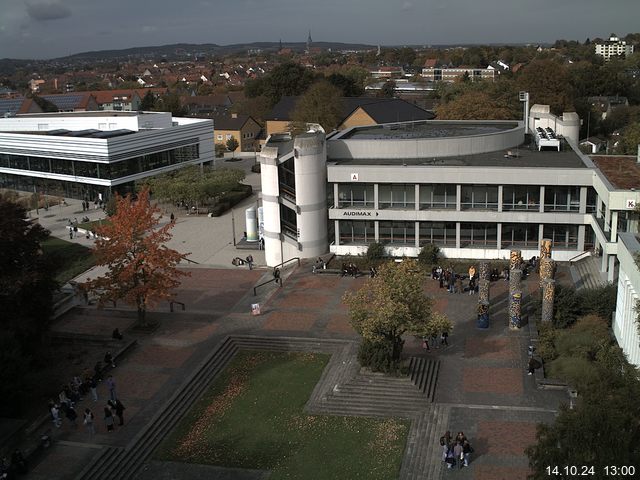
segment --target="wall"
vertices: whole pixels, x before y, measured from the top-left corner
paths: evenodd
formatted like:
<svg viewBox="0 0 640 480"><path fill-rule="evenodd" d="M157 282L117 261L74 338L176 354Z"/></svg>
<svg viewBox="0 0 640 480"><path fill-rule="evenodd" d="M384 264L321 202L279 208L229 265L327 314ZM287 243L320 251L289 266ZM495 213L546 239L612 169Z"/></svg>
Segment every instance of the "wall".
<svg viewBox="0 0 640 480"><path fill-rule="evenodd" d="M374 125L377 123L359 106L352 114L347 117L344 121L337 129L341 130L357 126Z"/></svg>
<svg viewBox="0 0 640 480"><path fill-rule="evenodd" d="M618 259L620 263L619 272L617 301L614 321L612 326L614 334L619 345L627 356L630 363L640 367L640 337L638 333L636 320L637 314L635 307L640 289L640 272L635 264L633 255L640 250L640 244L633 233L625 233L619 235L618 250Z"/></svg>

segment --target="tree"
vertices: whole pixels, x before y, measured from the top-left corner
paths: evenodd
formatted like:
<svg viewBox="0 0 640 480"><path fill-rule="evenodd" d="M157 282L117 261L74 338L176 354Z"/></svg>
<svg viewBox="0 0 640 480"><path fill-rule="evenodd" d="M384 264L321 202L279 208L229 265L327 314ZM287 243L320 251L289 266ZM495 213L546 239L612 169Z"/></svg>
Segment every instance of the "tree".
<svg viewBox="0 0 640 480"><path fill-rule="evenodd" d="M356 82L356 80L352 77L350 77L340 73L331 73L326 79L329 83L338 88L342 90L342 96L349 97L354 97L359 96L364 94L364 88Z"/></svg>
<svg viewBox="0 0 640 480"><path fill-rule="evenodd" d="M52 311L53 293L57 287L54 277L54 267L42 253L41 242L47 238L49 233L40 224L26 220L26 209L0 196L0 310L2 314L0 334L0 394L0 416L18 416L25 400L29 396L31 387L40 368L43 335L48 327Z"/></svg>
<svg viewBox="0 0 640 480"><path fill-rule="evenodd" d="M139 111L154 111L156 107L156 99L153 93L149 89L139 104Z"/></svg>
<svg viewBox="0 0 640 480"><path fill-rule="evenodd" d="M383 84L379 93L380 98L381 97L388 98L393 98L395 93L396 83L396 82L392 80L388 80Z"/></svg>
<svg viewBox="0 0 640 480"><path fill-rule="evenodd" d="M194 165L176 170L163 175L156 176L145 180L143 186L148 186L156 199L173 203L182 203L188 206L198 206L218 197L237 186L245 177L244 170L225 168L216 169Z"/></svg>
<svg viewBox="0 0 640 480"><path fill-rule="evenodd" d="M582 318L571 329L564 332L557 347L565 353L553 363L556 363L565 356L573 357L574 365L571 369L566 359L560 372L579 392L574 410L563 405L554 423L549 425L539 425L537 433L537 443L526 450L533 474L532 479L539 480L550 478L545 468L550 465L585 465L592 466L601 473L606 465L640 465L640 403L628 400L640 396L640 382L637 369L628 363L622 350L609 339L606 321L592 318Z"/></svg>
<svg viewBox="0 0 640 480"><path fill-rule="evenodd" d="M438 246L432 243L430 243L423 246L420 251L418 255L418 262L424 266L429 267L436 264L438 261L440 250Z"/></svg>
<svg viewBox="0 0 640 480"><path fill-rule="evenodd" d="M236 137L232 136L226 141L226 144L227 150L231 151L234 155L235 150L239 147L239 142L234 138Z"/></svg>
<svg viewBox="0 0 640 480"><path fill-rule="evenodd" d="M180 96L176 93L167 93L159 98L155 103L155 110L167 112L171 112L173 116L182 116L186 113L185 109L181 103Z"/></svg>
<svg viewBox="0 0 640 480"><path fill-rule="evenodd" d="M424 295L423 288L424 277L414 260L405 260L400 263L391 262L381 265L376 276L368 280L359 291L346 293L343 300L349 308L351 326L363 337L364 342L382 347L386 352L389 363L395 363L399 361L403 345L402 337L405 333L422 334L432 317L432 301Z"/></svg>
<svg viewBox="0 0 640 480"><path fill-rule="evenodd" d="M278 102L282 96L297 96L305 92L315 79L314 73L303 66L293 62L285 62L275 67L271 72L261 79L249 83L248 87L247 96L252 97L264 95L269 99L272 105Z"/></svg>
<svg viewBox="0 0 640 480"><path fill-rule="evenodd" d="M618 147L617 148L617 153L622 154L631 155L635 155L638 151L638 145L640 145L640 121L630 125L625 128L622 133L622 138Z"/></svg>
<svg viewBox="0 0 640 480"><path fill-rule="evenodd" d="M511 107L488 93L481 91L470 91L460 95L454 99L438 107L437 112L438 119L473 120L502 120L514 118L514 113Z"/></svg>
<svg viewBox="0 0 640 480"><path fill-rule="evenodd" d="M312 85L297 101L292 117L294 123L317 123L321 125L327 133L336 128L343 115L342 93L339 89L327 81L323 80Z"/></svg>
<svg viewBox="0 0 640 480"><path fill-rule="evenodd" d="M126 197L117 196L117 204L116 213L110 219L109 223L101 226L96 229L100 236L96 241L94 251L97 265L105 266L109 269L104 276L85 282L84 287L97 295L99 304L111 301L123 300L137 308L138 322L141 326L147 326L146 315L147 309L160 300L168 300L174 297L172 292L180 283L178 278L189 274L177 268L177 264L187 255L168 248L164 245L172 238L170 231L176 223L172 221L160 227L160 209L149 202L149 189L143 188L135 201L129 193Z"/></svg>
<svg viewBox="0 0 640 480"><path fill-rule="evenodd" d="M542 59L536 59L524 68L522 72L517 79L520 89L530 92L531 103L544 104L549 105L552 112L556 114L560 114L565 111L573 111L573 93L571 87L569 75L567 67L554 60Z"/></svg>

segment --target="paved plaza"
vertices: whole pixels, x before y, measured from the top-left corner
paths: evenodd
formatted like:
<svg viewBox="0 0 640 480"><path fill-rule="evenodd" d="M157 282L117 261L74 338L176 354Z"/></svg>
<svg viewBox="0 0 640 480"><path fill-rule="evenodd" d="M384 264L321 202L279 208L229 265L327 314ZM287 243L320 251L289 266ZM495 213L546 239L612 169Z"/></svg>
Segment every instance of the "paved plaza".
<svg viewBox="0 0 640 480"><path fill-rule="evenodd" d="M253 287L271 278L270 270L259 266L265 264L262 252L251 252L260 268L232 267L231 259L248 253L233 246L232 219L230 212L218 218L178 216L171 246L189 255L198 265L189 264L188 273L177 292L177 299L187 307L170 312L167 304L158 304L148 315L159 325L151 334L134 331L135 311L125 305L97 310L94 305L81 305L57 319L52 328L59 335L92 335L107 339L114 328L119 328L127 340L138 341L112 372L118 395L126 406L125 425L110 433L106 431L101 413L108 396L105 384L99 384L97 403L85 398L76 409L92 408L96 416L97 433L92 438L80 423L75 429L66 420L60 429L46 427L55 441L26 477L31 480L73 479L107 447L129 448L149 425L156 421L156 415L185 384L185 379L202 365L216 348L230 335L252 335L277 338L293 337L357 342L359 338L348 323L348 311L341 299L345 292L356 290L365 284L366 278L341 277L333 274L313 275L308 261L284 270L282 288L271 284L258 288L258 295L254 296ZM503 281L491 282L491 326L485 331L475 327L476 295L450 294L435 281L427 280L424 286L425 293L434 300L434 308L446 314L455 324L448 346L425 352L419 339L405 338L405 356L421 356L441 361L434 404L448 413L442 420L453 434L463 430L475 449L471 467L459 471L442 473L460 479L489 480L524 479L529 471L524 449L535 441L536 423L553 421L560 403L567 400L565 392L537 390L533 376L527 376L528 327L513 332L506 326L507 284ZM147 458L139 478L221 479L232 478L264 478L264 472L233 472L225 469L161 463ZM67 206L53 207L40 215L40 221L57 236L67 239L66 220L84 215L77 202ZM245 208L255 204L255 195L235 208L236 239L242 235ZM524 280L524 291L530 295L539 288L536 275ZM570 283L569 271L561 266L556 279L561 283ZM261 304L261 316L251 315L251 303ZM80 275L79 280L101 273L95 268L92 273ZM88 216L93 220L100 216L100 211L89 211ZM91 241L81 237L73 240L90 246ZM256 174L247 178L254 186L259 182ZM435 443L444 431L433 433Z"/></svg>

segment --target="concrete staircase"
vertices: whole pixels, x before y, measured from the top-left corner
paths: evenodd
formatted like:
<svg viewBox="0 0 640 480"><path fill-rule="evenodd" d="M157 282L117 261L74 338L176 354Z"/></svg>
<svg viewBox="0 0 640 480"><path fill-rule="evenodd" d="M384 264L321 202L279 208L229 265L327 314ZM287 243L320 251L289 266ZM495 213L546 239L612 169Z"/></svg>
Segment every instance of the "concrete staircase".
<svg viewBox="0 0 640 480"><path fill-rule="evenodd" d="M436 480L440 478L443 469L442 454L442 448L439 443L440 438L448 428L450 406L432 405L413 420L409 433L403 462L400 473L400 480Z"/></svg>
<svg viewBox="0 0 640 480"><path fill-rule="evenodd" d="M143 463L148 460L165 437L177 424L183 416L203 394L211 383L226 367L238 350L243 349L283 351L309 351L330 353L350 347L350 342L335 340L324 340L269 337L235 336L237 337L226 337L219 345L194 371L161 409L154 416L147 426L138 433L125 448L106 447L77 475L76 480L127 480L135 478Z"/></svg>
<svg viewBox="0 0 640 480"><path fill-rule="evenodd" d="M409 368L409 376L414 385L433 402L440 364L440 360L435 360L422 357L411 357Z"/></svg>
<svg viewBox="0 0 640 480"><path fill-rule="evenodd" d="M606 284L606 277L600 271L601 258L590 256L588 256L574 263L572 263L570 268L571 274L577 289L587 289L596 288Z"/></svg>
<svg viewBox="0 0 640 480"><path fill-rule="evenodd" d="M239 350L290 351L328 353L331 357L305 408L310 414L320 414L350 416L401 417L412 420L400 478L404 480L432 479L439 478L441 467L441 453L438 440L446 429L450 408L432 404L439 366L438 362L422 359L412 360L412 375L408 377L389 377L379 374L360 372L356 357L357 343L341 340L281 337L262 337L245 335L226 337L193 372L140 432L124 447L104 447L77 476L75 480L129 480L135 478L163 440L226 367Z"/></svg>

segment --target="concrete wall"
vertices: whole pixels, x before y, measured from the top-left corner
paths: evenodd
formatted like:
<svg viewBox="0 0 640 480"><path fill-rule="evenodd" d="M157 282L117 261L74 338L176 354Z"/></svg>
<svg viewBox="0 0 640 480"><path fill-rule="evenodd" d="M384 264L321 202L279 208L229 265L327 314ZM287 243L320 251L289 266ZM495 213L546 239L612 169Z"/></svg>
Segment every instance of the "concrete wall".
<svg viewBox="0 0 640 480"><path fill-rule="evenodd" d="M627 356L630 363L640 367L640 338L637 327L636 319L638 314L635 309L636 303L640 289L640 272L634 261L633 255L640 250L640 244L633 233L620 234L617 257L620 264L619 269L617 303L614 321L612 326L614 334L619 345Z"/></svg>
<svg viewBox="0 0 640 480"><path fill-rule="evenodd" d="M434 158L466 155L504 150L517 147L524 142L524 125L518 121L518 126L510 130L488 134L454 137L407 139L385 139L381 140L369 139L332 139L327 146L329 158L386 158L390 159L427 158ZM466 122L446 122L447 124L456 123L464 124Z"/></svg>

